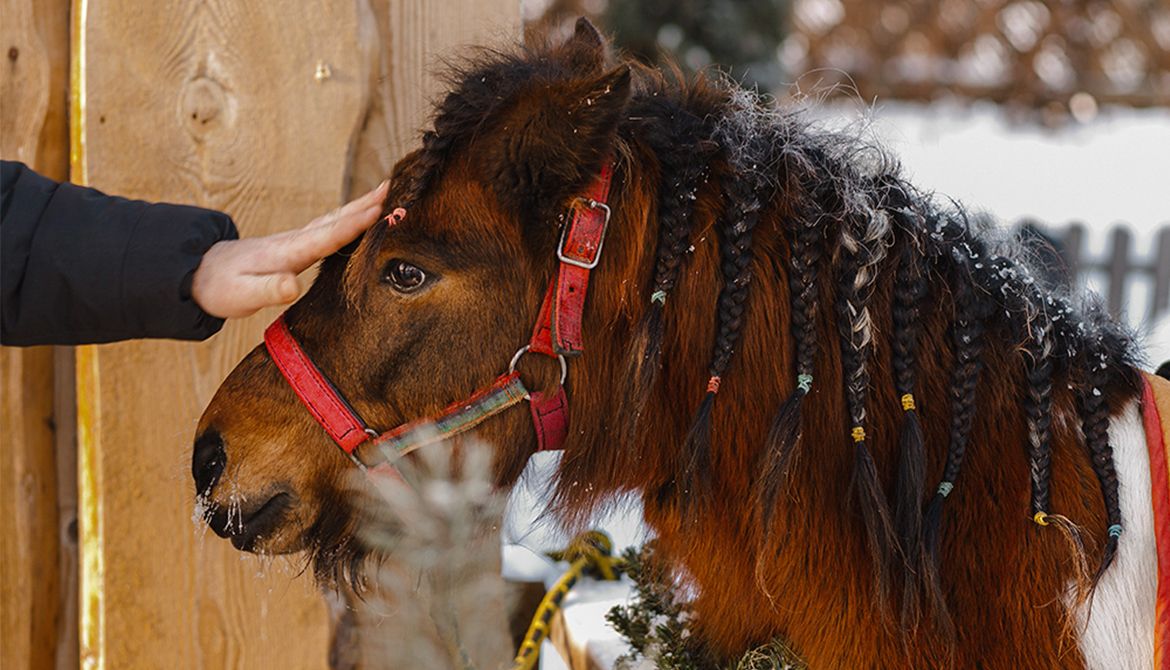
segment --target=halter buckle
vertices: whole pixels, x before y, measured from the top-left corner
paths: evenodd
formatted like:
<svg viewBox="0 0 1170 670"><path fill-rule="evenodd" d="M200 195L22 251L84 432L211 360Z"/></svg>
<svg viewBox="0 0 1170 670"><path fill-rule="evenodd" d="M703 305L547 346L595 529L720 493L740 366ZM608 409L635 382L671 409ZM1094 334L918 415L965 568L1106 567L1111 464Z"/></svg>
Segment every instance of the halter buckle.
<svg viewBox="0 0 1170 670"><path fill-rule="evenodd" d="M604 215L602 229L597 241L597 247L593 250L592 259L584 260L565 254L565 245L569 231L572 227L571 223L564 226L557 248L557 257L561 262L587 270L593 270L600 261L602 249L611 216L611 209L607 204L588 198L576 198L577 201L592 209L596 209L602 211Z"/></svg>

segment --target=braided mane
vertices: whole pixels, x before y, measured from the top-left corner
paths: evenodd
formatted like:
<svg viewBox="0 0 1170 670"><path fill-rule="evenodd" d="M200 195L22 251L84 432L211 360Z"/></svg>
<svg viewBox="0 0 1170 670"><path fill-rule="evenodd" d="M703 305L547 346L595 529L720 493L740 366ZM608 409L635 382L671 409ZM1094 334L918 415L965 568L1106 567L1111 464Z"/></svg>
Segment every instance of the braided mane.
<svg viewBox="0 0 1170 670"><path fill-rule="evenodd" d="M981 523L1006 525L1005 539L1054 527L1097 566L1078 581L1084 595L1109 567L1122 535L1117 478L1108 437L1109 418L1135 395L1132 339L1096 302L1043 283L1022 245L997 233L986 221L910 185L888 153L852 135L821 130L805 116L713 75L688 80L608 57L589 58L589 43L481 53L456 71L420 149L399 166L390 206L410 206L439 191L445 165L473 150L490 157L504 119L514 120L536 91L579 84L615 64L629 68L633 83L612 124L569 161L588 175L610 148L618 156L611 237L587 309L586 353L573 370L574 424L557 482L556 503L568 517L581 518L615 491L640 491L650 520L689 576L703 586L727 579L727 591L775 593L779 582L815 568L777 568L789 557L816 555L817 532L831 534L845 556L863 545L873 571L862 579L881 612L895 613L901 636L913 639L926 612L941 639L965 635L952 620L949 560L964 555L947 534L975 537L969 514L950 524L951 508L976 504L1008 514ZM530 230L549 224L579 183L556 184L546 169L523 183L493 184L503 206ZM761 635L727 613L733 596L704 592L702 628L721 650ZM1053 476L1054 469L1083 467L1093 473L1101 496L1079 530L1058 505L1080 496L1075 476ZM993 476L1010 489L992 501L969 478ZM704 556L727 556L727 573L705 564ZM1060 573L1039 579L1037 588L1059 589ZM992 458L991 449L1026 460L1026 476L1013 458ZM980 459L975 472L965 472L968 455ZM1045 552L1031 538L1022 551ZM728 575L734 570L752 576L743 583ZM1017 491L1031 502L1017 510ZM1054 497L1054 481L1070 484ZM556 240L555 227L539 239Z"/></svg>

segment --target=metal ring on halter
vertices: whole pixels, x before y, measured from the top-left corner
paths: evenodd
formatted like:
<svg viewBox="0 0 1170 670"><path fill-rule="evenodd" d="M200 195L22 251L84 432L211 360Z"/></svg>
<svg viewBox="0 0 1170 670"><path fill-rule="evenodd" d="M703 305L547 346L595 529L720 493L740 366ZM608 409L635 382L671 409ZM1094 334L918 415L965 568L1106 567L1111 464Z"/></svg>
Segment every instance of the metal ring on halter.
<svg viewBox="0 0 1170 670"><path fill-rule="evenodd" d="M515 372L516 365L522 356L529 351L530 345L526 344L517 351L512 358L509 364L508 370L509 374ZM564 355L558 354L557 357L561 369L560 384L563 386L567 378L567 362Z"/></svg>
<svg viewBox="0 0 1170 670"><path fill-rule="evenodd" d="M353 464L357 465L358 469L366 472L370 468L366 468L366 464L362 462L362 458L358 458L357 449L350 451L345 451L345 455L350 457L350 461L353 461ZM372 428L366 426L365 434L370 436L370 440L377 440L380 433Z"/></svg>

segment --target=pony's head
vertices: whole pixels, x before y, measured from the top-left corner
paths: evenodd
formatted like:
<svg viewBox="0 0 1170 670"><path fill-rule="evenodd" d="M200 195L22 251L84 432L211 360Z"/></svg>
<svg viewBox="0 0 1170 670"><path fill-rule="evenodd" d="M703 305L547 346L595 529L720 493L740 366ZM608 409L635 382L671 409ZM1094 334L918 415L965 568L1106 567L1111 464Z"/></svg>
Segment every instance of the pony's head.
<svg viewBox="0 0 1170 670"><path fill-rule="evenodd" d="M630 94L631 72L626 65L609 66L601 36L584 20L569 42L514 56L488 54L464 67L419 147L396 166L385 208L390 215L351 249L325 261L311 290L285 314L286 325L307 355L367 423L381 431L430 414L468 395L500 374L529 335L557 259L558 224L610 156L615 131ZM270 552L316 551L322 571L361 551L352 542L354 514L348 493L354 468L296 397L262 345L250 353L226 379L199 422L192 471L212 528L242 549ZM515 480L536 443L528 412L516 410L484 424L475 434L498 449L494 470L499 484ZM553 388L560 373L556 362L526 355L517 365L529 390Z"/></svg>

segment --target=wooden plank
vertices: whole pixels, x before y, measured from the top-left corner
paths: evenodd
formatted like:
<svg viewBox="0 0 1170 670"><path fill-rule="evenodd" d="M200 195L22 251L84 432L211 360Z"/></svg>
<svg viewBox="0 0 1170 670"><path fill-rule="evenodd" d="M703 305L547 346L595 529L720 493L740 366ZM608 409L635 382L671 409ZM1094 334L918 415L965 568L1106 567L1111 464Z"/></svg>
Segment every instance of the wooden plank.
<svg viewBox="0 0 1170 670"><path fill-rule="evenodd" d="M405 146L415 142L432 84L424 88L423 62L458 40L479 41L499 24L511 38L519 34L519 4L394 2L381 6L381 24L370 23L379 14L365 2L339 5L318 0L291 0L248 6L226 1L167 0L147 7L131 0L90 3L78 0L76 122L74 176L121 195L195 203L229 211L248 235L296 226L338 203L355 177L353 143L367 118L374 83L382 82L380 130L399 149L379 156L376 183ZM191 432L199 412L230 368L259 338L272 313L230 324L208 344L131 343L79 350L77 362L81 497L83 662L86 667L322 667L326 661L325 611L306 578L289 585L291 569L273 572L191 527L192 492L188 472ZM395 45L382 54L378 34Z"/></svg>
<svg viewBox="0 0 1170 670"><path fill-rule="evenodd" d="M1119 226L1113 229L1110 236L1110 254L1106 270L1108 278L1108 308L1113 315L1119 317L1123 314L1125 303L1126 279L1131 267L1130 252L1132 241L1132 234L1127 227Z"/></svg>
<svg viewBox="0 0 1170 670"><path fill-rule="evenodd" d="M57 546L56 470L52 426L52 349L45 347L22 349L0 348L0 518L4 519L0 557L0 601L3 605L0 621L0 667L15 669L53 667L56 647L56 605L58 601Z"/></svg>
<svg viewBox="0 0 1170 670"><path fill-rule="evenodd" d="M76 400L76 384L74 362L74 349L70 347L54 347L54 421L56 437L57 471L57 528L59 552L58 569L59 578L56 670L73 670L79 667L78 606L78 520Z"/></svg>
<svg viewBox="0 0 1170 670"><path fill-rule="evenodd" d="M52 430L61 417L54 417L54 351L46 346L26 349L0 348L0 513L5 529L0 550L0 668L49 668L76 658L76 639L62 623L66 596L73 591L67 573L60 573L58 565L68 565L76 558L58 541L59 459ZM51 178L64 179L68 170L67 94L69 1L0 0L0 59L0 157L22 161ZM67 460L73 456L67 451L59 455Z"/></svg>
<svg viewBox="0 0 1170 670"><path fill-rule="evenodd" d="M1154 251L1153 268L1153 287L1150 310L1150 324L1155 323L1158 317L1170 310L1170 224L1160 229Z"/></svg>
<svg viewBox="0 0 1170 670"><path fill-rule="evenodd" d="M352 193L363 193L388 176L392 167L406 152L419 146L419 139L437 95L441 93L441 83L435 75L442 71L444 58L459 55L461 46L505 46L518 42L521 34L520 3L515 0L452 1L439 3L420 0L371 0L363 4L379 34L379 45L375 68L370 73L377 85L370 106L369 115L354 146Z"/></svg>
<svg viewBox="0 0 1170 670"><path fill-rule="evenodd" d="M77 1L74 175L99 188L127 196L198 204L230 212L247 236L295 227L341 203L351 142L365 113L366 87L356 4L306 0L242 4L229 0L163 0L147 4L133 0ZM82 558L81 629L84 668L320 668L326 666L327 620L322 601L308 577L294 580L300 563L249 559L192 523L193 493L188 466L195 421L225 374L259 339L271 312L230 323L214 340L200 344L138 342L79 349L77 359Z"/></svg>
<svg viewBox="0 0 1170 670"><path fill-rule="evenodd" d="M1066 230L1063 242L1063 254L1069 269L1073 285L1077 285L1077 281L1083 281L1089 272L1090 268L1084 257L1085 225L1078 222L1069 225Z"/></svg>

